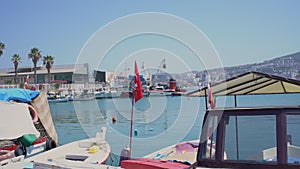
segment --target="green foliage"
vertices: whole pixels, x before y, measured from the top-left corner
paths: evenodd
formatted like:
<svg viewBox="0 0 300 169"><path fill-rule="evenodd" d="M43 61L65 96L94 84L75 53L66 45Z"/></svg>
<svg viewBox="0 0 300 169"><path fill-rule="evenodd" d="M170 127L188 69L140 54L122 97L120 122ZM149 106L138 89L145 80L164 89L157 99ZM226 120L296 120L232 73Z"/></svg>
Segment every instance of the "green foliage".
<svg viewBox="0 0 300 169"><path fill-rule="evenodd" d="M55 83L54 85L55 89L59 89L60 85L61 84Z"/></svg>
<svg viewBox="0 0 300 169"><path fill-rule="evenodd" d="M24 83L22 81L19 85L19 88L24 88Z"/></svg>
<svg viewBox="0 0 300 169"><path fill-rule="evenodd" d="M0 43L0 57L3 53L4 48L5 50L5 44L1 42Z"/></svg>
<svg viewBox="0 0 300 169"><path fill-rule="evenodd" d="M13 80L9 79L11 80L6 80L6 82L4 83L9 84L13 84Z"/></svg>

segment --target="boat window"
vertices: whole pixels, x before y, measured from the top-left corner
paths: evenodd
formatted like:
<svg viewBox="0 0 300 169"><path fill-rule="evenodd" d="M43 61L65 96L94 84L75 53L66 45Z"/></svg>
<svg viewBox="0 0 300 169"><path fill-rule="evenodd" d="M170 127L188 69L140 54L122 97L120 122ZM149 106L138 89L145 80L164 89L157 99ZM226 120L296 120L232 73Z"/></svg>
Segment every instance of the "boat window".
<svg viewBox="0 0 300 169"><path fill-rule="evenodd" d="M217 128L219 121L219 116L217 115L213 115L211 114L207 119L205 123L205 125L202 131L201 142L205 143L205 152L202 152L202 158L207 159L215 159L216 145L216 140Z"/></svg>
<svg viewBox="0 0 300 169"><path fill-rule="evenodd" d="M287 115L287 130L288 148L288 163L299 164L300 164L300 125L300 115Z"/></svg>
<svg viewBox="0 0 300 169"><path fill-rule="evenodd" d="M277 160L276 155L276 116L272 115L261 115L259 116L228 116L226 121L225 144L225 150L224 160L243 160L260 162L275 161Z"/></svg>

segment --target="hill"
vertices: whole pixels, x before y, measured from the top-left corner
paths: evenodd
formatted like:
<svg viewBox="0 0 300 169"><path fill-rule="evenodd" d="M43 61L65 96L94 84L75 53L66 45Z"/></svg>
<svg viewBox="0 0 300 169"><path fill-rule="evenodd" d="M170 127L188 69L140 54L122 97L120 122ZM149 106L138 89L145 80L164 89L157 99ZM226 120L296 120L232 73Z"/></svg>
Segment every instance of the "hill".
<svg viewBox="0 0 300 169"><path fill-rule="evenodd" d="M251 71L256 71L266 73L273 74L281 76L300 80L300 52L295 53L269 60L259 63L248 64L229 67L214 69L210 70L198 71L194 71L173 75L174 77L181 86L191 86L206 85L208 80L213 83L239 75Z"/></svg>

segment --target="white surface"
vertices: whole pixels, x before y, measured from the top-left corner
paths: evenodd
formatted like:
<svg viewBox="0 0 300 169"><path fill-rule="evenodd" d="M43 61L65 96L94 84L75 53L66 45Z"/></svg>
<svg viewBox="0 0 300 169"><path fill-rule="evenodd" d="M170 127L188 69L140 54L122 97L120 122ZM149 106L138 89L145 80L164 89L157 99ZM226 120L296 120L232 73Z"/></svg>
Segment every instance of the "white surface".
<svg viewBox="0 0 300 169"><path fill-rule="evenodd" d="M25 159L26 162L31 162L31 161L58 166L64 167L75 168L85 168L89 167L94 168L107 168L110 166L100 165L100 163L101 163L108 159L108 158L110 154L110 148L109 144L105 141L102 141L99 145L99 151L93 154L89 152L89 147L96 143L96 138L91 138L93 139L87 139L74 142L61 146L58 147L37 155L30 158ZM77 161L69 160L65 159L66 155L75 155L88 156L88 158L84 161Z"/></svg>
<svg viewBox="0 0 300 169"><path fill-rule="evenodd" d="M39 137L40 134L36 129L33 123L32 118L29 111L28 106L26 103L22 103L8 102L0 101L0 140L4 140L7 139L9 140L18 138L26 134L33 134L37 136L35 137Z"/></svg>

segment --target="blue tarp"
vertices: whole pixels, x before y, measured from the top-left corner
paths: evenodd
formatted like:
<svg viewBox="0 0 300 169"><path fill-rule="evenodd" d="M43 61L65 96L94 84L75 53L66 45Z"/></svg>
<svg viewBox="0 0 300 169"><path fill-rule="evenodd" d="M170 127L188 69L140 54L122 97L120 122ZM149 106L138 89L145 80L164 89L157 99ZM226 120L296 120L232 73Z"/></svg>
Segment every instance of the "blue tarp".
<svg viewBox="0 0 300 169"><path fill-rule="evenodd" d="M25 89L17 88L11 88L9 89L0 89L0 100L7 101L17 101L27 103L31 101L37 97L40 93L39 91L34 91Z"/></svg>

